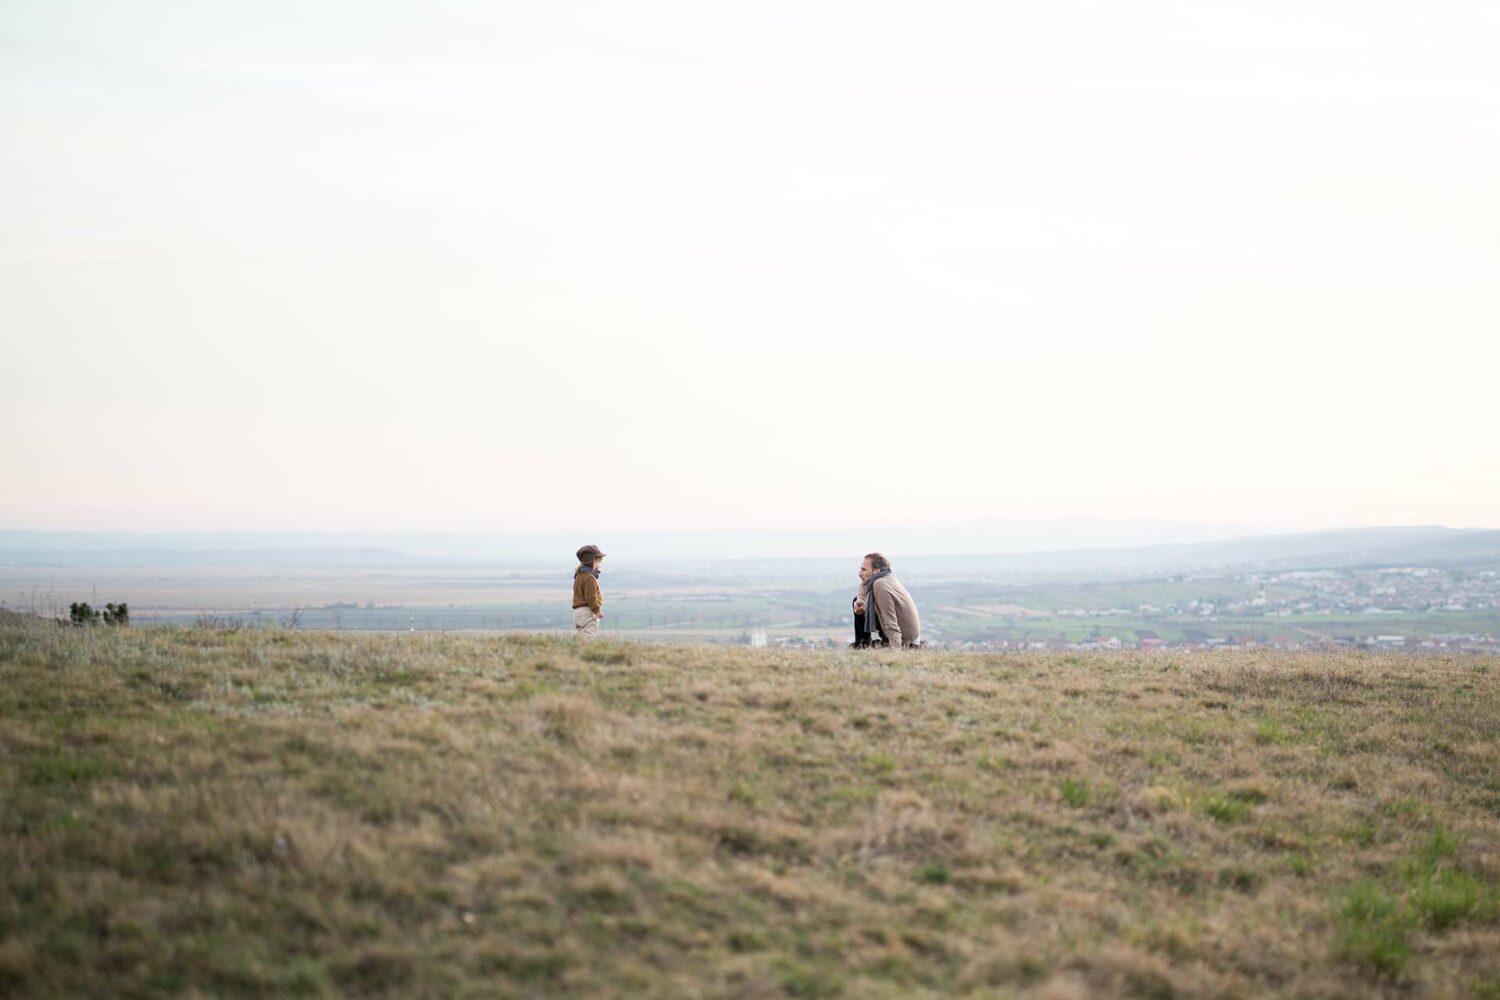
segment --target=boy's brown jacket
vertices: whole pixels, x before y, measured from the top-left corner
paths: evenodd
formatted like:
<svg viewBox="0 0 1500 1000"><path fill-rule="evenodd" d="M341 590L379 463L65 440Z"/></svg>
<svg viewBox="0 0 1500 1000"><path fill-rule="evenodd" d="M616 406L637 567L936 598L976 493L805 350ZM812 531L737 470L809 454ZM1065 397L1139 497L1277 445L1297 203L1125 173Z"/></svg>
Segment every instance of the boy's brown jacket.
<svg viewBox="0 0 1500 1000"><path fill-rule="evenodd" d="M589 567L579 566L575 574L573 589L573 608L588 607L597 615L602 611L602 593L598 582Z"/></svg>

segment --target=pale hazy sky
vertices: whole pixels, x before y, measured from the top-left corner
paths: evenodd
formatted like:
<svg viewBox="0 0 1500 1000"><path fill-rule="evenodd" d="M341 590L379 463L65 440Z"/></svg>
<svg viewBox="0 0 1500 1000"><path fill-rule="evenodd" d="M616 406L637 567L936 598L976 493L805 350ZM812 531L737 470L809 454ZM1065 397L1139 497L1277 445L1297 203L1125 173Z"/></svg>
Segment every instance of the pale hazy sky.
<svg viewBox="0 0 1500 1000"><path fill-rule="evenodd" d="M1288 527L1410 522L1500 527L1500 7L1491 2L716 4L63 3L10 0L0 23L0 528L610 529L727 526L801 527L982 517L1147 517Z"/></svg>

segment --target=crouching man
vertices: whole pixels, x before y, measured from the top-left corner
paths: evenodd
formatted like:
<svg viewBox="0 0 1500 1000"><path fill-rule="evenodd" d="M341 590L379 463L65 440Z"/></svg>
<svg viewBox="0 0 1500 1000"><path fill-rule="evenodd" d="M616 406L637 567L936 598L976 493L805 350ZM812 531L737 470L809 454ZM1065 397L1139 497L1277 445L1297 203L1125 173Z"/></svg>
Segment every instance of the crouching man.
<svg viewBox="0 0 1500 1000"><path fill-rule="evenodd" d="M602 617L602 595L598 580L604 554L596 545L586 545L578 550L576 555L580 565L576 568L573 585L572 612L575 631L580 640L591 640L598 635L599 622Z"/></svg>
<svg viewBox="0 0 1500 1000"><path fill-rule="evenodd" d="M859 573L863 588L853 601L856 637L855 646L883 645L893 647L911 647L921 645L921 628L919 615L914 601L906 589L893 574L890 562L879 552L865 555ZM880 633L881 640L873 640L874 633Z"/></svg>

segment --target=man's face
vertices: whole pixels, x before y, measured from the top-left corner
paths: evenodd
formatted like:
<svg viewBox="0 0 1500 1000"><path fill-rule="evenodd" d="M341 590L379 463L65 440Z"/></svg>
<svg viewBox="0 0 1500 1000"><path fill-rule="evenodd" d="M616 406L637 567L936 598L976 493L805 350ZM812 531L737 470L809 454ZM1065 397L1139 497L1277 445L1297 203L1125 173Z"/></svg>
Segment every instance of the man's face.
<svg viewBox="0 0 1500 1000"><path fill-rule="evenodd" d="M870 560L867 558L862 561L859 571L859 577L862 582L868 582L869 578L873 575L874 571Z"/></svg>

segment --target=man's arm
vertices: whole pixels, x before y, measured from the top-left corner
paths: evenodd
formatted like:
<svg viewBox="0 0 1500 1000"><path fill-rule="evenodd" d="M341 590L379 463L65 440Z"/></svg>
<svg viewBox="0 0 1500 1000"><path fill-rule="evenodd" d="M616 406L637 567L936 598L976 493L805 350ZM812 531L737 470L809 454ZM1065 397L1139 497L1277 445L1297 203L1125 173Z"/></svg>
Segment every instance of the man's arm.
<svg viewBox="0 0 1500 1000"><path fill-rule="evenodd" d="M890 646L899 648L902 644L902 636L894 591L890 586L882 586L883 579L876 582L873 591L873 597L880 624L880 628Z"/></svg>

